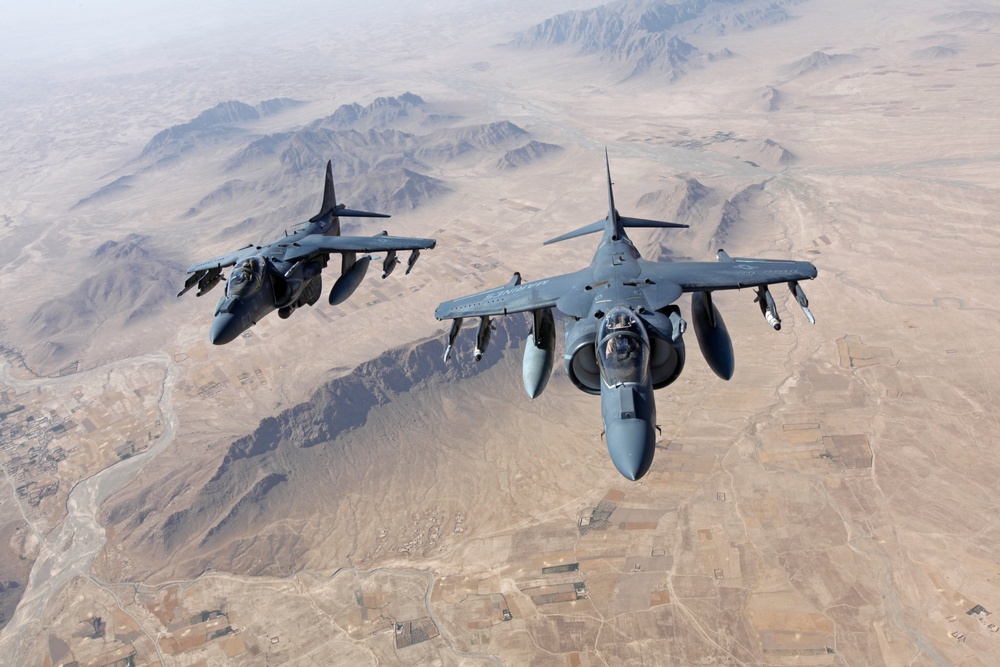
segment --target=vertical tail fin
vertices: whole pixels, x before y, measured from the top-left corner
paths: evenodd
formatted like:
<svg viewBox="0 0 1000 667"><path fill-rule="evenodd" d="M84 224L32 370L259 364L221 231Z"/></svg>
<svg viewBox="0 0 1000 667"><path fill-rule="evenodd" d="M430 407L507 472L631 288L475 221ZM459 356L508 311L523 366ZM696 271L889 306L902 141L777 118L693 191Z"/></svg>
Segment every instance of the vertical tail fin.
<svg viewBox="0 0 1000 667"><path fill-rule="evenodd" d="M688 228L687 224L650 220L639 218L621 216L615 208L612 183L607 149L605 149L608 195L608 213L605 220L599 220L591 224L548 240L542 244L546 245L588 234L604 231L604 240L619 240L625 237L625 228Z"/></svg>
<svg viewBox="0 0 1000 667"><path fill-rule="evenodd" d="M337 209L337 205L334 184L332 174L332 161L328 160L326 167L324 190L323 198L320 211L317 215L310 219L310 222L315 222L327 215L333 212Z"/></svg>
<svg viewBox="0 0 1000 667"><path fill-rule="evenodd" d="M618 239L622 238L623 232L623 228L620 217L614 205L613 189L607 148L605 150L609 209L605 227L606 235L614 239Z"/></svg>
<svg viewBox="0 0 1000 667"><path fill-rule="evenodd" d="M337 204L332 173L332 160L328 160L326 168L323 199L320 212L308 221L317 222L330 215L332 219L332 224L325 234L335 236L340 235L340 226L339 217L346 217L389 218L391 215L347 209L343 204Z"/></svg>

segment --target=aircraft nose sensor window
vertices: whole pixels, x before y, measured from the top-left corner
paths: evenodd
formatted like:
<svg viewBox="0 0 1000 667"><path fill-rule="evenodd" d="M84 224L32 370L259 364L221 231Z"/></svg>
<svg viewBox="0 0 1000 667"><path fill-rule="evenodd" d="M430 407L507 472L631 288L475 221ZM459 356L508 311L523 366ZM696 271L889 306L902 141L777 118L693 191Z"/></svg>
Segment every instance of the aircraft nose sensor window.
<svg viewBox="0 0 1000 667"><path fill-rule="evenodd" d="M233 267L227 286L227 296L245 297L251 295L260 289L263 281L264 265L263 257L255 256L246 259Z"/></svg>
<svg viewBox="0 0 1000 667"><path fill-rule="evenodd" d="M644 383L649 365L649 341L644 328L629 310L622 308L615 308L607 314L601 325L598 348L598 359L602 376L606 384L611 387L628 383Z"/></svg>

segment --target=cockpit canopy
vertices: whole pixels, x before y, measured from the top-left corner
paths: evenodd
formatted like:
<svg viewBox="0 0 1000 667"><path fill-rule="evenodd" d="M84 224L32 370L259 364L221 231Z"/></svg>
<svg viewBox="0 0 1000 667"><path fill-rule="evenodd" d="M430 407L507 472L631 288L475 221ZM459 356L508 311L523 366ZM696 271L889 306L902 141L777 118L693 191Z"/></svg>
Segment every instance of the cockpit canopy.
<svg viewBox="0 0 1000 667"><path fill-rule="evenodd" d="M260 256L253 256L240 261L233 267L227 285L226 296L246 297L256 293L263 285L266 266L264 258Z"/></svg>
<svg viewBox="0 0 1000 667"><path fill-rule="evenodd" d="M598 362L603 380L610 387L630 383L644 383L649 370L650 354L650 346L648 336L643 325L629 308L617 307L610 310L601 323L598 336L597 353Z"/></svg>

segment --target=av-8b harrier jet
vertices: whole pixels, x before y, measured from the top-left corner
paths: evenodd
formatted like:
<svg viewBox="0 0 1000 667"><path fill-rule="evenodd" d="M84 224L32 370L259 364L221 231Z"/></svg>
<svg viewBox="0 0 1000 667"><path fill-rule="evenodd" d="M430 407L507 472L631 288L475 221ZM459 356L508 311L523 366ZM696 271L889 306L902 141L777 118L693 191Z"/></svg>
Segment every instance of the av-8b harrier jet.
<svg viewBox="0 0 1000 667"><path fill-rule="evenodd" d="M397 251L412 251L407 261L406 274L410 273L422 250L435 248L435 239L393 237L384 232L372 237L340 236L340 217L389 218L389 215L352 210L336 202L331 163L326 166L325 188L320 212L293 232L263 246L250 245L222 256L193 265L187 271L190 275L178 297L197 285L197 296L202 296L224 279L222 268L233 266L223 296L215 307L215 317L210 330L210 342L219 345L230 342L275 309L283 320L289 317L298 307L316 304L322 291L322 270L327 266L330 254L341 254L341 274L330 291L328 303L335 305L343 302L355 291L364 277L373 258L367 255L358 258L359 253L385 252L382 277L386 279L399 262Z"/></svg>
<svg viewBox="0 0 1000 667"><path fill-rule="evenodd" d="M756 300L768 324L778 331L782 324L768 285L786 283L811 323L815 323L799 281L817 277L816 267L810 262L732 258L720 249L717 262L651 262L643 259L626 234L626 228L682 228L688 225L620 216L615 207L609 166L606 158L609 208L607 218L550 240L548 244L603 230L603 237L590 266L576 272L522 284L520 274L515 273L508 285L440 304L435 314L439 320L453 319L444 359L448 359L464 318L480 317L474 358L480 361L490 341L493 316L530 311L534 322L523 352L523 382L530 399L542 394L552 369L556 336L553 307L567 316L564 328L564 362L570 380L582 391L601 396L603 424L610 456L618 471L631 481L641 478L651 466L657 427L654 391L673 383L681 373L686 358L683 337L686 325L675 302L685 292L692 293L691 315L701 351L714 372L727 381L734 372L733 344L718 309L712 304L712 291L756 287Z"/></svg>

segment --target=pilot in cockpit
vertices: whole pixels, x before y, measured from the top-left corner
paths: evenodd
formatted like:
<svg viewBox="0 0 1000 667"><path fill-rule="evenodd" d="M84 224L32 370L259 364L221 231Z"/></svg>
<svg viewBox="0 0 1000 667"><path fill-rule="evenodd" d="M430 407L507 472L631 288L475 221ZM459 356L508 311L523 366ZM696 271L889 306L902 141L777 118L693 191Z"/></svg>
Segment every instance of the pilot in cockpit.
<svg viewBox="0 0 1000 667"><path fill-rule="evenodd" d="M638 356L639 350L639 340L635 337L623 335L614 335L607 342L606 356L613 357L616 362L624 362L631 358Z"/></svg>
<svg viewBox="0 0 1000 667"><path fill-rule="evenodd" d="M639 350L639 340L632 336L621 334L632 329L634 325L629 315L625 313L619 313L615 318L607 323L607 328L612 334L606 343L605 354L608 357L620 362L625 361L632 357L638 356Z"/></svg>
<svg viewBox="0 0 1000 667"><path fill-rule="evenodd" d="M238 264L234 266L227 284L227 295L234 296L244 296L255 291L260 286L263 267L263 262L260 257L254 256L243 260Z"/></svg>

